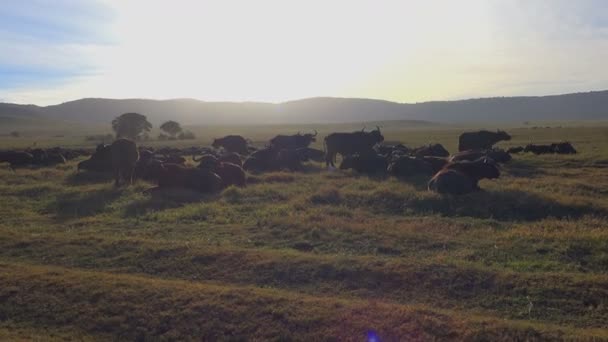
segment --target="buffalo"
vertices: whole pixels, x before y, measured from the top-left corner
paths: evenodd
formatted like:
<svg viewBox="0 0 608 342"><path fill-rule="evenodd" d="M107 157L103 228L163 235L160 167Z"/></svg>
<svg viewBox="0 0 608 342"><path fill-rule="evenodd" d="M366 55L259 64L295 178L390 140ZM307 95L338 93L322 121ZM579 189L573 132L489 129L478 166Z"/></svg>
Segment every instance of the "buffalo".
<svg viewBox="0 0 608 342"><path fill-rule="evenodd" d="M211 145L215 148L222 148L228 152L233 152L238 153L244 155L248 155L249 153L247 140L243 137L239 135L229 135L224 137L215 139Z"/></svg>
<svg viewBox="0 0 608 342"><path fill-rule="evenodd" d="M320 150L307 147L303 147L295 150L295 153L298 154L303 162L309 161L322 162L325 160L325 154L324 152Z"/></svg>
<svg viewBox="0 0 608 342"><path fill-rule="evenodd" d="M270 140L270 147L277 150L288 149L290 150L308 147L312 142L316 141L317 132L315 129L314 134L300 134L299 132L295 135L278 135Z"/></svg>
<svg viewBox="0 0 608 342"><path fill-rule="evenodd" d="M532 152L532 153L537 155L544 154L549 154L554 153L554 147L550 145L541 145L529 144L525 146L524 151L525 152Z"/></svg>
<svg viewBox="0 0 608 342"><path fill-rule="evenodd" d="M482 179L495 179L500 176L500 172L495 164L490 160L486 158L473 161L451 162L436 174L433 177L428 183L428 189L442 194L450 194L459 195L479 190L478 182Z"/></svg>
<svg viewBox="0 0 608 342"><path fill-rule="evenodd" d="M224 154L218 157L218 161L223 162L225 162L237 165L241 168L243 163L241 157L238 153L231 152L233 153L230 153Z"/></svg>
<svg viewBox="0 0 608 342"><path fill-rule="evenodd" d="M433 176L433 177L428 183L428 190L443 194L461 195L475 191L475 187L473 185L473 181L467 176L461 172L457 171L458 170L443 169Z"/></svg>
<svg viewBox="0 0 608 342"><path fill-rule="evenodd" d="M160 176L158 182L158 186L161 188L165 188L172 187L189 189L203 193L212 193L221 190L222 184L222 179L215 173L208 170L197 168L188 167L178 164L163 164L160 171Z"/></svg>
<svg viewBox="0 0 608 342"><path fill-rule="evenodd" d="M512 147L507 149L507 153L511 154L515 154L520 153L524 151L524 147L519 146L517 147Z"/></svg>
<svg viewBox="0 0 608 342"><path fill-rule="evenodd" d="M499 163L504 163L508 162L512 159L511 155L507 152L503 150L497 149L493 149L489 150L471 150L459 152L449 157L449 162L466 161L473 161L482 158L489 158Z"/></svg>
<svg viewBox="0 0 608 342"><path fill-rule="evenodd" d="M111 158L111 163L115 180L114 185L119 186L122 179L128 184L132 184L136 165L139 158L139 153L135 142L127 139L119 139L110 144Z"/></svg>
<svg viewBox="0 0 608 342"><path fill-rule="evenodd" d="M393 158L387 169L390 174L396 177L405 178L417 175L432 175L434 168L432 164L428 162L423 158L419 158L410 156L402 156L397 158Z"/></svg>
<svg viewBox="0 0 608 342"><path fill-rule="evenodd" d="M14 171L17 167L21 167L25 166L30 165L34 162L34 157L31 153L20 151L5 151L0 153L0 162L4 162L9 163L9 167Z"/></svg>
<svg viewBox="0 0 608 342"><path fill-rule="evenodd" d="M474 150L480 150L491 149L493 145L500 141L507 141L511 139L510 135L504 131L497 130L496 132L483 130L476 132L470 132L462 133L459 138L459 144L458 149L459 151Z"/></svg>
<svg viewBox="0 0 608 342"><path fill-rule="evenodd" d="M223 187L227 187L231 185L241 186L241 187L246 185L246 177L245 172L241 166L227 162L219 162L211 171L217 174L221 178Z"/></svg>
<svg viewBox="0 0 608 342"><path fill-rule="evenodd" d="M378 126L375 131L365 132L364 130L350 133L332 133L325 137L324 142L326 153L326 165L329 166L335 167L335 158L338 153L344 157L345 156L356 154L363 154L373 152L373 147L377 144L385 140Z"/></svg>
<svg viewBox="0 0 608 342"><path fill-rule="evenodd" d="M357 154L345 156L342 161L340 165L340 170L353 169L359 173L370 174L382 174L386 173L388 165L386 158L381 155L374 153L368 153L366 154Z"/></svg>
<svg viewBox="0 0 608 342"><path fill-rule="evenodd" d="M571 143L567 142L562 142L560 143L555 143L551 144L555 153L560 154L576 154L577 152L575 148L573 147Z"/></svg>
<svg viewBox="0 0 608 342"><path fill-rule="evenodd" d="M113 170L112 165L112 154L110 145L99 144L95 151L90 158L81 162L77 166L78 170L83 170L97 172L110 172Z"/></svg>
<svg viewBox="0 0 608 342"><path fill-rule="evenodd" d="M451 154L440 144L430 144L425 146L419 147L411 151L411 154L417 157L433 156L436 157L446 157Z"/></svg>
<svg viewBox="0 0 608 342"><path fill-rule="evenodd" d="M470 161L452 162L447 164L444 168L444 170L455 170L460 172L466 175L472 180L474 188L479 189L478 184L479 180L484 179L494 179L499 178L500 172L494 161L488 158L482 158L474 161Z"/></svg>

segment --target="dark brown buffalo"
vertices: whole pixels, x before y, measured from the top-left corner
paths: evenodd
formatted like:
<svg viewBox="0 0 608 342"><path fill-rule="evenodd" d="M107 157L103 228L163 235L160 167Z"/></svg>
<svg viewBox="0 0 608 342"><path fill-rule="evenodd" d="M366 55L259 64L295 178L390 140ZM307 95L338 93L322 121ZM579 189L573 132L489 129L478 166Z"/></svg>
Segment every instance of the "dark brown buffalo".
<svg viewBox="0 0 608 342"><path fill-rule="evenodd" d="M240 166L238 167L242 167L243 162L241 156L237 153L234 152L230 153L224 154L218 157L218 161L220 162L224 162L234 164Z"/></svg>
<svg viewBox="0 0 608 342"><path fill-rule="evenodd" d="M476 189L471 178L460 171L448 169L443 169L433 176L433 177L428 183L428 190L443 194L461 195L475 191Z"/></svg>
<svg viewBox="0 0 608 342"><path fill-rule="evenodd" d="M9 163L9 167L14 171L16 168L25 166L30 165L35 161L33 155L27 152L19 151L4 151L0 153L0 162Z"/></svg>
<svg viewBox="0 0 608 342"><path fill-rule="evenodd" d="M344 170L349 169L353 169L359 173L370 174L385 174L387 171L388 163L386 160L386 158L381 155L374 153L370 153L366 154L360 155L357 154L344 157L340 165L340 169Z"/></svg>
<svg viewBox="0 0 608 342"><path fill-rule="evenodd" d="M462 133L459 138L459 144L458 149L459 151L474 150L484 150L491 149L493 145L500 141L507 141L511 139L511 136L507 133L503 131L498 130L494 132L483 130L476 132L470 132Z"/></svg>
<svg viewBox="0 0 608 342"><path fill-rule="evenodd" d="M448 162L447 158L431 156L426 156L422 158L422 159L430 165L432 169L432 173L434 174L443 169Z"/></svg>
<svg viewBox="0 0 608 342"><path fill-rule="evenodd" d="M494 179L499 178L500 172L498 168L494 162L487 158L471 161L452 162L447 164L444 168L444 170L455 170L460 172L470 178L472 182L475 189L479 189L478 182L482 179Z"/></svg>
<svg viewBox="0 0 608 342"><path fill-rule="evenodd" d="M499 163L504 163L508 162L512 159L511 155L503 150L498 149L494 149L490 150L471 150L459 152L449 157L449 162L464 161L474 161L481 158L489 158Z"/></svg>
<svg viewBox="0 0 608 342"><path fill-rule="evenodd" d="M227 187L231 185L241 186L241 187L246 185L246 178L245 171L238 165L226 162L220 162L211 170L214 172L221 178L223 187Z"/></svg>
<svg viewBox="0 0 608 342"><path fill-rule="evenodd" d="M316 141L317 132L316 129L314 134L300 134L300 133L293 135L278 135L270 140L270 147L280 150L285 149L291 150L308 147L312 142Z"/></svg>
<svg viewBox="0 0 608 342"><path fill-rule="evenodd" d="M537 155L544 154L550 154L554 153L554 149L553 146L549 145L541 145L529 144L525 146L524 151L525 152L532 152L532 153Z"/></svg>
<svg viewBox="0 0 608 342"><path fill-rule="evenodd" d="M507 153L511 154L515 154L520 153L524 151L524 147L519 146L517 147L512 147L507 149Z"/></svg>
<svg viewBox="0 0 608 342"><path fill-rule="evenodd" d="M563 142L559 143L555 143L551 144L552 147L555 153L560 154L576 154L577 152L575 148L573 147L571 143L567 142Z"/></svg>
<svg viewBox="0 0 608 342"><path fill-rule="evenodd" d="M417 157L433 156L438 157L446 157L450 155L448 151L440 144L428 144L430 145L423 146L416 148L409 153Z"/></svg>
<svg viewBox="0 0 608 342"><path fill-rule="evenodd" d="M266 147L268 148L261 149L254 152L246 159L243 165L244 169L251 172L262 172L278 170L279 166L277 160L279 151Z"/></svg>
<svg viewBox="0 0 608 342"><path fill-rule="evenodd" d="M199 163L197 167L203 169L211 169L216 166L218 162L219 162L217 157L213 155L207 154L205 154L198 158L193 157L193 161L197 162Z"/></svg>
<svg viewBox="0 0 608 342"><path fill-rule="evenodd" d="M388 167L388 173L394 176L401 178L405 178L418 175L433 175L433 166L423 158L419 158L410 156L401 156L392 160Z"/></svg>
<svg viewBox="0 0 608 342"><path fill-rule="evenodd" d="M305 148L300 148L295 150L296 153L301 157L301 161L305 162L308 161L323 162L325 159L325 154L324 152L320 150L307 147L303 147Z"/></svg>
<svg viewBox="0 0 608 342"><path fill-rule="evenodd" d="M238 153L244 155L248 155L249 153L248 148L248 144L246 139L239 135L229 135L224 137L215 139L211 145L215 148L223 148L228 152L233 152Z"/></svg>
<svg viewBox="0 0 608 342"><path fill-rule="evenodd" d="M118 139L110 145L111 157L111 162L115 180L114 185L119 187L121 179L128 184L132 184L135 172L136 165L139 158L139 153L135 142L127 139Z"/></svg>
<svg viewBox="0 0 608 342"><path fill-rule="evenodd" d="M372 152L375 145L384 141L384 138L380 131L379 127L374 130L369 132L361 131L349 133L333 133L325 137L324 142L326 153L326 165L329 166L335 167L335 159L337 154L341 154L343 157L356 154L364 154Z"/></svg>
<svg viewBox="0 0 608 342"><path fill-rule="evenodd" d="M222 179L215 173L208 170L188 167L178 164L163 164L160 172L160 176L158 182L158 186L162 188L167 188L172 187L189 189L203 193L212 193L221 190L222 184Z"/></svg>

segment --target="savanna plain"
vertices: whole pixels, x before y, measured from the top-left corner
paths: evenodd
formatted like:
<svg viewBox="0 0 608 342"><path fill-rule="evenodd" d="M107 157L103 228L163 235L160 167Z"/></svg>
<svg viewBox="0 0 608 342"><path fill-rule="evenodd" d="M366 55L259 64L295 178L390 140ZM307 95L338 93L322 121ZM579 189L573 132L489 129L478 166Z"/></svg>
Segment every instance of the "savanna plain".
<svg viewBox="0 0 608 342"><path fill-rule="evenodd" d="M427 178L399 179L366 177L350 171L328 170L321 163L308 163L304 172L278 172L250 175L246 188L229 187L218 194L186 198L149 196L142 192L154 185L138 180L134 186L114 188L111 177L76 171L77 159L57 167L17 169L0 168L0 340L364 340L371 336L383 341L412 340L483 340L608 339L608 123L596 124L504 127L514 138L497 146L504 147L569 140L580 153L573 155L513 154L513 160L501 166L501 178L481 181L482 191L460 196L444 196L426 191ZM462 127L409 127L395 123L382 126L387 141L413 146L438 142L454 153ZM303 131L313 126L205 129L196 132L199 140L180 143L188 145L209 145L214 134L239 133L260 145L276 134ZM68 134L46 138L28 136L0 139L0 147L40 145L95 147L80 137ZM320 138L330 132L356 129L348 125L317 126Z"/></svg>

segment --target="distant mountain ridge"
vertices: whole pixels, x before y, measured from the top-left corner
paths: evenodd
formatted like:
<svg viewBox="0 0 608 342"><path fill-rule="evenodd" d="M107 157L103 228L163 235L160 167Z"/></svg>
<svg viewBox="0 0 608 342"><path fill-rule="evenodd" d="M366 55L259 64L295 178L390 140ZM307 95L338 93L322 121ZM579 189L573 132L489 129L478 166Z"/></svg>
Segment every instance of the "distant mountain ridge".
<svg viewBox="0 0 608 342"><path fill-rule="evenodd" d="M231 125L272 124L327 123L397 120L422 120L443 123L492 122L507 122L549 120L595 120L608 119L608 91L593 92L558 95L526 97L501 97L448 101L437 101L417 103L399 103L381 100L367 99L322 97L283 102L278 104L259 102L209 102L191 99L154 100L144 99L115 99L87 98L46 107L27 105L0 103L0 119L41 119L88 124L108 124L115 116L128 112L137 112L146 115L155 126L168 119L180 121L183 125Z"/></svg>

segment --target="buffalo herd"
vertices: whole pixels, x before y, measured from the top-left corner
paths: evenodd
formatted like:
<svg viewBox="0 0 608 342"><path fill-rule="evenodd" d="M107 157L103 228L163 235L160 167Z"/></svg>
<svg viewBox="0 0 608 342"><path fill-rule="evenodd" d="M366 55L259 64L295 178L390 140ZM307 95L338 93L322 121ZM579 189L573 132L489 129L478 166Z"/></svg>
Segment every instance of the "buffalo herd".
<svg viewBox="0 0 608 342"><path fill-rule="evenodd" d="M203 193L213 193L229 186L246 186L246 172L255 173L286 170L301 171L305 169L303 163L309 161L325 163L328 168L335 168L336 155L340 155L343 159L338 169L345 170L351 169L362 174L378 176L393 176L403 180L412 177L429 177L428 190L443 194L464 194L479 190L478 182L482 179L497 179L500 175L499 164L509 162L513 153L530 152L536 154L550 153L563 154L577 153L568 141L546 145L528 145L524 147L513 147L506 151L492 147L498 142L512 139L505 131L488 131L468 132L460 135L458 143L459 152L451 155L441 144L430 144L412 149L402 144L386 145L380 127L370 131L363 130L349 133L331 133L323 139L324 152L309 146L316 141L317 132L291 135L277 135L263 148L254 148L249 140L239 135L230 135L214 140L211 147L164 148L138 147L132 140L118 139L109 145L101 144L95 150L55 148L51 149L30 149L22 151L0 151L0 162L7 162L11 169L28 166L49 166L64 163L68 160L87 155L91 157L78 163L78 170L113 174L115 186L132 183L134 179L141 179L157 184L159 188L177 187L190 189ZM188 159L198 164L194 166L188 165Z"/></svg>

